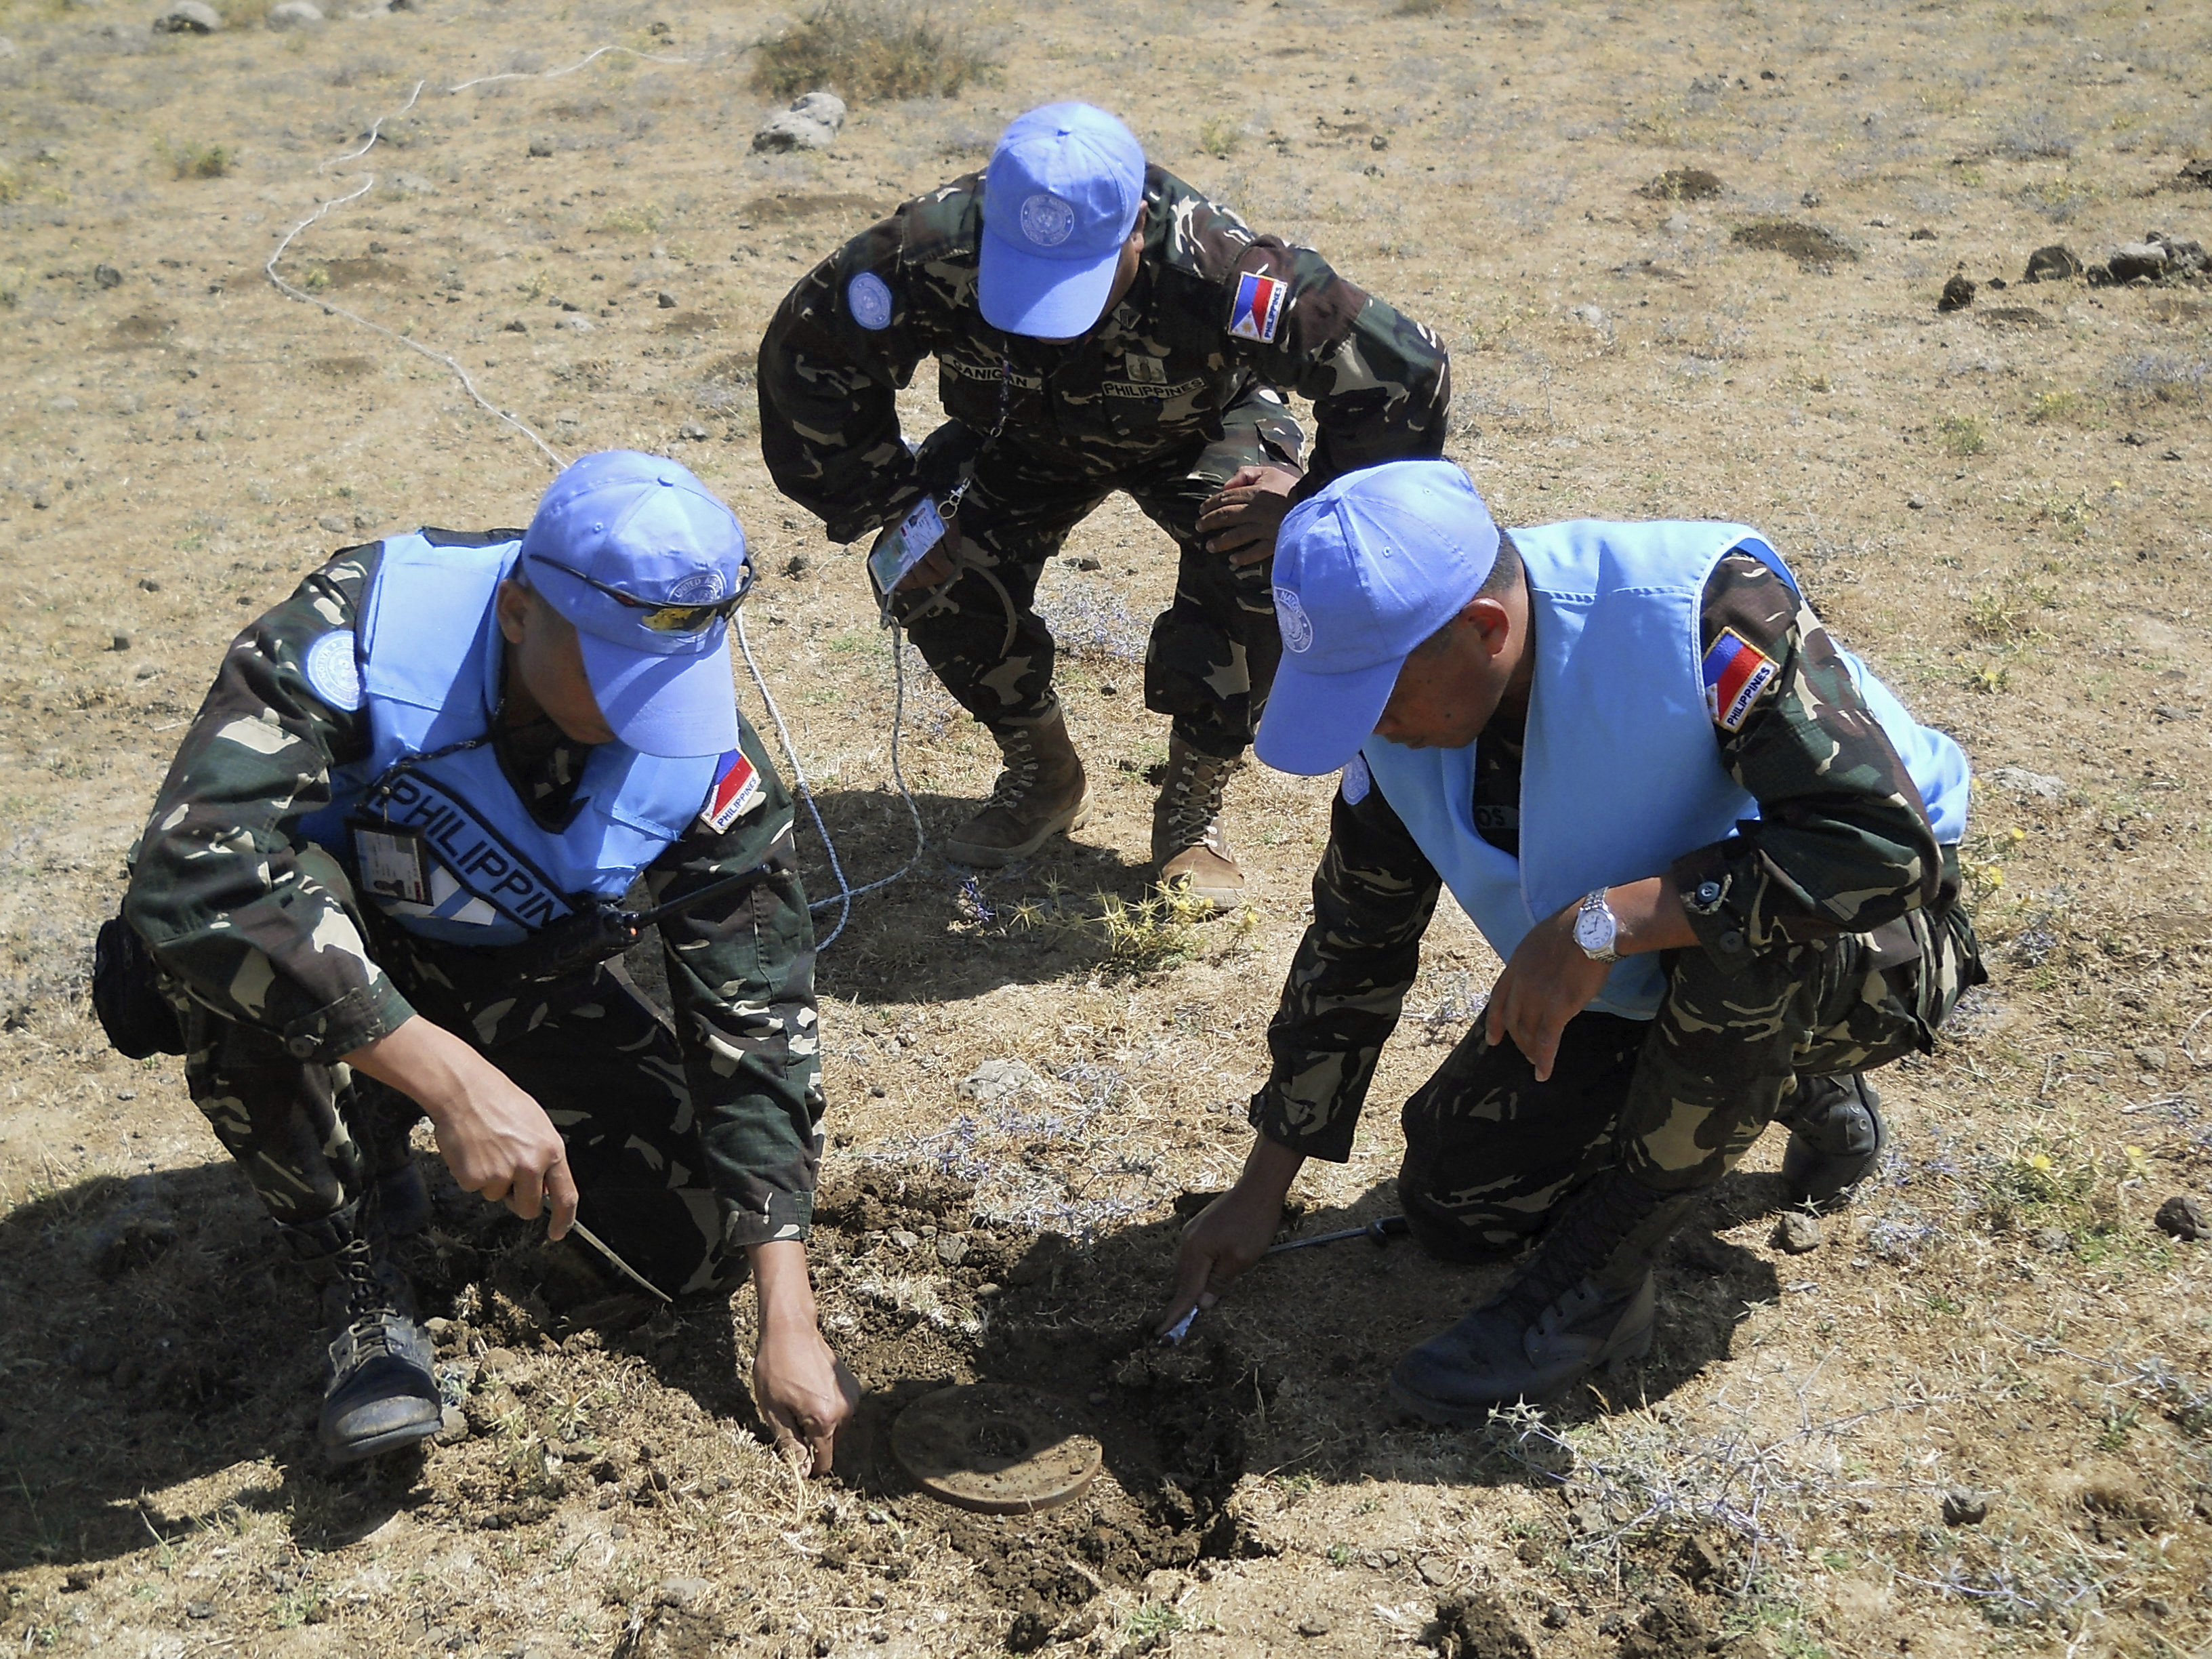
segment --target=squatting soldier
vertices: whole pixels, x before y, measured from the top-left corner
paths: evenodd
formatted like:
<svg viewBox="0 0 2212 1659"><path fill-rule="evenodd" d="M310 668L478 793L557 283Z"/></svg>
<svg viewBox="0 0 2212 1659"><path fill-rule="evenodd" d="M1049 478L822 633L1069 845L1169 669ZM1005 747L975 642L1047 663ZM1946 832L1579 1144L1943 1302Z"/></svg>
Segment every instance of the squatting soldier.
<svg viewBox="0 0 2212 1659"><path fill-rule="evenodd" d="M1492 1298L1396 1364L1394 1394L1433 1421L1479 1422L1497 1404L1557 1395L1599 1364L1643 1354L1654 1327L1653 1261L1665 1236L1778 1116L1792 1126L1783 1171L1800 1202L1840 1200L1881 1158L1887 1133L1865 1072L1929 1045L1961 990L1984 978L1971 923L1957 902L1969 771L1950 738L1917 724L1879 680L1830 639L1771 544L1741 524L1577 522L1498 532L1465 475L1445 462L1395 463L1338 480L1285 520L1273 580L1287 654L1256 746L1267 763L1302 775L1344 769L1306 932L1269 1032L1273 1071L1250 1109L1259 1136L1240 1181L1187 1230L1171 1322L1213 1296L1264 1250L1304 1158L1346 1161L1380 1048L1396 1022L1441 886L1448 886L1505 963L1482 1018L1405 1107L1401 1198L1414 1237L1440 1258L1475 1261L1541 1240Z"/></svg>
<svg viewBox="0 0 2212 1659"><path fill-rule="evenodd" d="M155 960L179 1012L189 1090L322 1290L332 1362L319 1432L340 1462L416 1443L440 1425L431 1353L386 1239L428 1218L406 1136L423 1113L459 1184L563 1235L576 1217L631 1267L670 1295L732 1285L750 1268L763 1305L754 1386L765 1419L826 1466L857 1390L818 1333L805 1261L823 1113L809 913L793 858L791 805L755 732L737 712L726 623L750 582L742 532L729 509L673 461L619 452L586 457L560 474L525 532L421 531L342 551L238 637L173 763L138 848L124 915ZM637 933L636 915L614 907L641 873L659 907L674 1029L610 961Z"/></svg>
<svg viewBox="0 0 2212 1659"><path fill-rule="evenodd" d="M1253 234L1236 216L1155 166L1118 119L1083 104L1033 110L1006 129L988 167L907 204L823 262L788 295L763 339L758 376L764 459L781 490L819 516L841 543L900 521L926 499L940 509L945 531L897 586L893 609L945 688L993 733L1006 761L990 801L945 844L949 856L981 866L1008 864L1086 820L1089 791L1052 687L1054 640L1032 605L1039 574L1075 526L1115 490L1126 491L1181 549L1175 599L1153 623L1146 656L1146 704L1172 720L1170 758L1154 814L1152 851L1162 878L1224 906L1240 898L1243 881L1219 825L1223 786L1255 730L1280 652L1266 573L1284 507L1347 468L1440 453L1449 392L1446 352L1434 334L1339 276L1316 253ZM915 452L902 439L894 395L933 354L947 420ZM1313 398L1318 436L1302 477L1303 436L1278 387Z"/></svg>

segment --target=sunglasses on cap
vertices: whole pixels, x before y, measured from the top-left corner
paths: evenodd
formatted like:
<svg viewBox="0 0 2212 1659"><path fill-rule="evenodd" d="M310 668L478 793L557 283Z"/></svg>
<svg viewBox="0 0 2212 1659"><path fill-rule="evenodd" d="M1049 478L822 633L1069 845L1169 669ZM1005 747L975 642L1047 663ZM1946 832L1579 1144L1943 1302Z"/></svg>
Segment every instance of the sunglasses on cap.
<svg viewBox="0 0 2212 1659"><path fill-rule="evenodd" d="M738 585L735 593L709 604L690 605L671 604L645 599L596 580L584 572L542 554L532 554L532 559L571 576L629 611L640 613L635 620L648 631L667 634L699 634L734 614L749 592L755 575L750 559L741 561Z"/></svg>

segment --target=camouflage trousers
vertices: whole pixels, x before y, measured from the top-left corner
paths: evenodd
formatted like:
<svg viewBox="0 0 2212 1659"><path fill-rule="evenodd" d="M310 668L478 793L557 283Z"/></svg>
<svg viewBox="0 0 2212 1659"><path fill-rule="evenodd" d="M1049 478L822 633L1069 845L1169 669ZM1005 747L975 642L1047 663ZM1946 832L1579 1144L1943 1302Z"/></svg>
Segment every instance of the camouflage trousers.
<svg viewBox="0 0 2212 1659"><path fill-rule="evenodd" d="M1281 399L1268 388L1255 386L1223 415L1224 434L1200 447L1143 459L1109 472L1080 473L1041 465L1006 441L987 446L974 428L948 422L924 441L917 458L922 476L939 496L963 475L970 484L957 514L962 540L954 576L935 587L900 594L894 612L949 693L988 728L1030 724L1053 712L1055 641L1033 603L1039 575L1076 526L1115 490L1125 491L1179 546L1175 597L1152 624L1145 657L1145 706L1171 719L1174 732L1200 750L1225 759L1241 756L1256 729L1280 654L1267 560L1240 567L1202 547L1195 527L1201 504L1243 465L1298 468L1304 435Z"/></svg>
<svg viewBox="0 0 2212 1659"><path fill-rule="evenodd" d="M1667 994L1651 1021L1584 1012L1565 1027L1551 1079L1540 1083L1516 1045L1489 1046L1480 1018L1401 1112L1406 1147L1400 1195L1415 1237L1436 1255L1475 1260L1517 1249L1566 1194L1615 1164L1650 1188L1682 1192L1717 1183L1775 1119L1788 1121L1800 1079L1866 1071L1932 1046L1934 1032L1965 990L1985 979L1970 919L1955 905L1932 917L1917 911L1875 934L1848 935L1765 953L1737 973L1723 974L1702 949L1669 952Z"/></svg>

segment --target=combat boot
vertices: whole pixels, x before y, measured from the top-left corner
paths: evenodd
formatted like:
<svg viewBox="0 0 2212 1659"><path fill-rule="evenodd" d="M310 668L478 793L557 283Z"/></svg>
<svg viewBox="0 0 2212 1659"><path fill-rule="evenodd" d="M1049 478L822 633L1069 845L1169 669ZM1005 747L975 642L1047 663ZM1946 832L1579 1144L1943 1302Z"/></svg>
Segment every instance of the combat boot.
<svg viewBox="0 0 2212 1659"><path fill-rule="evenodd" d="M1194 748L1179 736L1171 736L1169 760L1153 814L1151 851L1162 888L1183 887L1189 896L1222 910L1232 909L1244 900L1244 879L1227 845L1220 821L1226 780L1243 763L1237 759L1219 759Z"/></svg>
<svg viewBox="0 0 2212 1659"><path fill-rule="evenodd" d="M406 1447L434 1435L441 1426L441 1407L430 1341L415 1322L413 1296L404 1275L384 1257L372 1198L356 1200L318 1221L279 1225L295 1253L321 1291L330 1369L319 1425L319 1435L331 1462L343 1464Z"/></svg>
<svg viewBox="0 0 2212 1659"><path fill-rule="evenodd" d="M1880 1111L1880 1095L1860 1073L1835 1076L1797 1078L1796 1096L1785 1116L1792 1129L1783 1158L1782 1173L1794 1200L1801 1205L1826 1206L1848 1203L1857 1183L1879 1165L1888 1143L1888 1130Z"/></svg>
<svg viewBox="0 0 2212 1659"><path fill-rule="evenodd" d="M941 845L945 855L954 862L983 867L1000 867L1034 854L1053 835L1081 828L1087 820L1091 804L1084 769L1068 736L1062 713L1056 708L1041 721L992 731L1006 763L988 803Z"/></svg>
<svg viewBox="0 0 2212 1659"><path fill-rule="evenodd" d="M1480 1425L1497 1408L1523 1400L1534 1404L1553 1398L1584 1379L1601 1364L1618 1366L1649 1352L1656 1304L1653 1270L1658 1248L1695 1201L1697 1193L1658 1194L1617 1170L1607 1173L1567 1200L1537 1247L1497 1292L1453 1327L1403 1355L1390 1375L1391 1391L1400 1403L1431 1421Z"/></svg>

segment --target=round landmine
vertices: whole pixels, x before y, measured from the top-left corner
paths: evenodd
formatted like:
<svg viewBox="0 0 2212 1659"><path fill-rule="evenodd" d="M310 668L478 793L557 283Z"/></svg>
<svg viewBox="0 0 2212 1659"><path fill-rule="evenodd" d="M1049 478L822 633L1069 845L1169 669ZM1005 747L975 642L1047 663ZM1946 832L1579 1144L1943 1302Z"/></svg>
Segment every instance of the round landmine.
<svg viewBox="0 0 2212 1659"><path fill-rule="evenodd" d="M1010 1384L980 1383L945 1388L924 1396L905 1410L893 1424L890 1446L900 1466L924 1491L942 1502L985 1513L1022 1514L1050 1510L1085 1492L1102 1465L1100 1444L1084 1430L1081 1415L1072 1401Z"/></svg>

